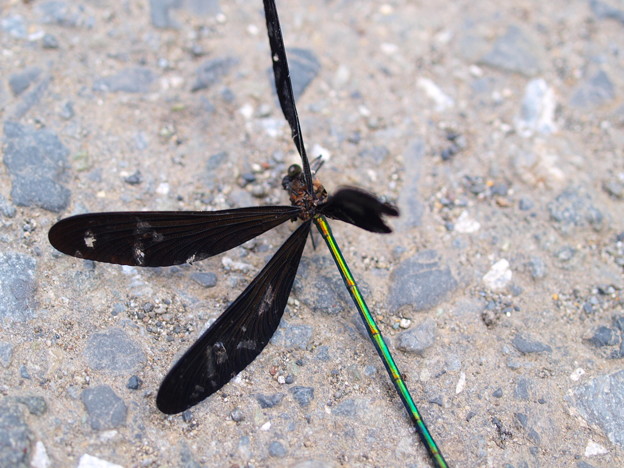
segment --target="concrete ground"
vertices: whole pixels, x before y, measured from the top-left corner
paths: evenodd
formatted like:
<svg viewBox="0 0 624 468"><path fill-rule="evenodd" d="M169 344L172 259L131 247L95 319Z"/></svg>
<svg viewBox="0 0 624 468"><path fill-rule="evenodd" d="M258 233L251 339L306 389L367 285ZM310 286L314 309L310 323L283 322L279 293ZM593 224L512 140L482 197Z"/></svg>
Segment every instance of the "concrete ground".
<svg viewBox="0 0 624 468"><path fill-rule="evenodd" d="M269 49L260 1L4 1L0 6L0 112L3 136L0 202L0 466L168 466L421 467L430 463L318 236L316 250L308 243L281 327L259 358L214 396L180 416L165 416L155 408L155 395L162 377L198 334L234 300L293 229L291 222L219 257L180 267L141 269L83 261L57 253L48 243L47 231L59 219L76 213L127 210L209 210L289 202L279 183L289 164L299 160L271 89ZM530 2L458 1L278 1L308 153L329 158L319 173L328 191L349 184L373 191L401 208L392 235L375 235L335 221L331 226L434 436L451 466L570 467L624 467L624 157L623 5L615 0Z"/></svg>

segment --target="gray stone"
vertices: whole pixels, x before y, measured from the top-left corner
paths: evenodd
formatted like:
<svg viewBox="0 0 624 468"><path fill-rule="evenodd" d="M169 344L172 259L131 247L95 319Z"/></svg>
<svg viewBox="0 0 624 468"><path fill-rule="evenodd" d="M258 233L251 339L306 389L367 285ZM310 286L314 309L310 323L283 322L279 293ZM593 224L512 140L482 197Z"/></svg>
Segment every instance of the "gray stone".
<svg viewBox="0 0 624 468"><path fill-rule="evenodd" d="M602 1L598 0L589 0L589 3L591 10L598 19L613 19L623 24L624 24L624 10L619 9L612 6Z"/></svg>
<svg viewBox="0 0 624 468"><path fill-rule="evenodd" d="M125 423L127 412L127 408L122 399L118 397L108 385L101 385L96 387L85 389L81 395L81 399L88 414L89 423L92 429L97 430L105 430L117 428Z"/></svg>
<svg viewBox="0 0 624 468"><path fill-rule="evenodd" d="M228 74L238 63L238 59L231 57L218 57L220 58L209 59L202 63L196 70L196 80L191 89L192 93L204 89L206 89L220 82L222 78Z"/></svg>
<svg viewBox="0 0 624 468"><path fill-rule="evenodd" d="M13 73L9 78L9 85L13 94L16 96L18 96L24 92L32 83L36 81L41 74L42 70L38 67L34 66L17 73Z"/></svg>
<svg viewBox="0 0 624 468"><path fill-rule="evenodd" d="M602 213L593 203L592 199L589 194L580 189L568 187L551 202L547 204L551 220L555 222L555 227L563 234L569 234L577 228L590 227L597 231L601 230L604 224L604 217Z"/></svg>
<svg viewBox="0 0 624 468"><path fill-rule="evenodd" d="M287 48L286 51L290 71L290 75L292 83L292 88L295 100L298 101L312 81L316 78L320 70L321 66L320 62L316 56L311 50L300 48ZM267 73L274 95L277 96L276 91L273 73L273 69L268 69Z"/></svg>
<svg viewBox="0 0 624 468"><path fill-rule="evenodd" d="M387 147L380 145L366 148L360 151L357 155L361 158L369 160L377 164L382 164L385 159L390 153Z"/></svg>
<svg viewBox="0 0 624 468"><path fill-rule="evenodd" d="M333 415L349 417L354 417L357 413L357 405L355 399L346 399L337 405L331 410Z"/></svg>
<svg viewBox="0 0 624 468"><path fill-rule="evenodd" d="M399 334L396 338L395 341L397 349L405 352L419 355L423 355L426 349L430 347L434 344L436 335L436 322L432 319L426 319L415 327Z"/></svg>
<svg viewBox="0 0 624 468"><path fill-rule="evenodd" d="M115 373L125 373L135 371L146 361L145 354L122 329L112 328L107 331L100 333L96 333L89 338L86 348L85 353L88 364L91 369L109 371Z"/></svg>
<svg viewBox="0 0 624 468"><path fill-rule="evenodd" d="M546 276L547 270L545 262L539 257L531 257L527 265L533 279L536 280L544 278Z"/></svg>
<svg viewBox="0 0 624 468"><path fill-rule="evenodd" d="M44 398L39 396L17 396L16 399L17 402L24 405L28 408L29 413L36 416L40 416L46 413L47 409L47 404Z"/></svg>
<svg viewBox="0 0 624 468"><path fill-rule="evenodd" d="M327 275L320 275L314 278L311 284L306 284L306 286L299 295L300 300L314 312L319 312L330 315L336 315L345 309L345 305L350 299L341 279L338 274L332 270L331 276Z"/></svg>
<svg viewBox="0 0 624 468"><path fill-rule="evenodd" d="M11 363L12 354L13 350L13 345L8 342L0 342L0 365L5 368L8 368Z"/></svg>
<svg viewBox="0 0 624 468"><path fill-rule="evenodd" d="M299 48L289 48L287 51L291 76L292 86L295 100L299 100L309 85L319 73L321 66L320 62L316 56L311 50Z"/></svg>
<svg viewBox="0 0 624 468"><path fill-rule="evenodd" d="M481 64L508 71L520 73L527 76L532 76L540 72L543 68L541 58L539 52L542 48L536 42L517 26L511 25L503 36L497 39L492 48L480 61Z"/></svg>
<svg viewBox="0 0 624 468"><path fill-rule="evenodd" d="M134 375L129 378L129 379L125 387L131 390L137 390L141 387L143 382L142 381L138 376Z"/></svg>
<svg viewBox="0 0 624 468"><path fill-rule="evenodd" d="M281 442L277 441L273 441L269 446L269 455L273 457L282 458L286 456L287 455L287 451L286 449Z"/></svg>
<svg viewBox="0 0 624 468"><path fill-rule="evenodd" d="M21 39L26 39L28 35L27 27L23 17L20 15L15 14L4 17L0 20L0 25L1 29L10 35L16 38Z"/></svg>
<svg viewBox="0 0 624 468"><path fill-rule="evenodd" d="M619 333L615 330L611 328L604 326L599 326L596 330L591 338L587 340L595 347L613 346L614 345L619 344L620 340Z"/></svg>
<svg viewBox="0 0 624 468"><path fill-rule="evenodd" d="M219 0L150 0L150 17L152 25L157 28L164 29L177 29L181 27L180 24L171 17L171 10L182 9L187 10L195 16L215 16L221 13L220 3Z"/></svg>
<svg viewBox="0 0 624 468"><path fill-rule="evenodd" d="M390 309L393 313L405 306L409 306L416 311L429 309L440 303L458 286L449 268L440 265L438 254L433 250L421 251L415 256L404 261L392 271L390 291L389 293Z"/></svg>
<svg viewBox="0 0 624 468"><path fill-rule="evenodd" d="M269 395L259 394L255 395L256 399L258 402L261 408L265 409L268 408L272 408L277 405L282 401L285 396L285 393L274 393L276 394Z"/></svg>
<svg viewBox="0 0 624 468"><path fill-rule="evenodd" d="M570 101L571 106L581 109L589 109L598 107L610 102L615 98L615 86L604 70L600 70L588 79L582 82L573 92Z"/></svg>
<svg viewBox="0 0 624 468"><path fill-rule="evenodd" d="M153 71L145 67L132 67L121 70L114 75L97 79L94 83L93 87L94 91L109 92L146 93L150 90L152 83L156 80L157 76Z"/></svg>
<svg viewBox="0 0 624 468"><path fill-rule="evenodd" d="M51 0L37 3L37 10L41 16L40 20L42 23L53 24L64 27L71 28L76 28L80 27L91 28L95 25L95 19L91 16L87 15L83 6L75 4L72 2L67 2L56 0Z"/></svg>
<svg viewBox="0 0 624 468"><path fill-rule="evenodd" d="M539 353L546 352L550 353L553 349L551 347L538 341L527 338L519 334L516 334L512 341L513 346L521 353L524 354Z"/></svg>
<svg viewBox="0 0 624 468"><path fill-rule="evenodd" d="M28 256L20 253L10 252L0 253L0 320L4 321L11 320L21 322L28 320L34 317L36 304L35 295L37 285L35 279L36 262L34 258Z"/></svg>
<svg viewBox="0 0 624 468"><path fill-rule="evenodd" d="M42 36L42 41L41 43L43 48L46 49L58 49L60 45L58 39L53 35L49 33L45 33L43 37Z"/></svg>
<svg viewBox="0 0 624 468"><path fill-rule="evenodd" d="M206 288L211 288L216 286L217 282L217 275L211 272L194 272L190 274L190 278L198 284Z"/></svg>
<svg viewBox="0 0 624 468"><path fill-rule="evenodd" d="M6 145L3 160L12 178L12 189L11 194L13 202L19 206L35 206L54 212L60 212L69 205L70 191L60 184L60 180L68 166L67 158L69 151L60 141L56 135L45 129L38 129L13 122L5 122L4 129Z"/></svg>
<svg viewBox="0 0 624 468"><path fill-rule="evenodd" d="M15 107L10 115L10 119L16 121L20 120L30 109L40 102L45 95L48 88L52 80L51 76L47 75L40 80L33 88L23 95L22 99Z"/></svg>
<svg viewBox="0 0 624 468"><path fill-rule="evenodd" d="M8 218L13 218L16 214L16 210L15 206L10 203L4 196L0 194L0 214Z"/></svg>
<svg viewBox="0 0 624 468"><path fill-rule="evenodd" d="M34 436L23 418L22 412L17 404L7 399L0 401L0 466L22 468L30 467L30 461Z"/></svg>
<svg viewBox="0 0 624 468"><path fill-rule="evenodd" d="M287 349L299 349L306 350L312 337L312 327L306 324L292 325L283 320L280 326L272 338L271 343L275 345L279 345L284 347Z"/></svg>
<svg viewBox="0 0 624 468"><path fill-rule="evenodd" d="M574 389L568 400L575 406L581 415L588 423L600 427L613 444L617 444L620 448L624 447L624 370L611 374L599 376Z"/></svg>
<svg viewBox="0 0 624 468"><path fill-rule="evenodd" d="M526 378L519 378L514 389L514 397L519 400L524 401L528 401L530 397L530 392L529 392L531 384L530 380Z"/></svg>
<svg viewBox="0 0 624 468"><path fill-rule="evenodd" d="M295 386L289 389L289 391L295 400L302 407L307 407L311 402L314 398L314 389L311 387Z"/></svg>

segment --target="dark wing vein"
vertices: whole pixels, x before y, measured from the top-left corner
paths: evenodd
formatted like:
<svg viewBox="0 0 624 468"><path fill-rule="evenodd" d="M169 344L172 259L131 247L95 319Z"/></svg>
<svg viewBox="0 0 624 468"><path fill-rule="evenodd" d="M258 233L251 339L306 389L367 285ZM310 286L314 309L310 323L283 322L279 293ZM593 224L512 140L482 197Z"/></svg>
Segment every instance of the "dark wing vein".
<svg viewBox="0 0 624 468"><path fill-rule="evenodd" d="M242 293L210 327L186 352L165 377L157 394L157 406L165 414L174 414L183 411L200 402L218 390L256 358L271 338L279 324L290 293L305 244L306 237L310 230L310 220L300 226L286 241L262 270Z"/></svg>
<svg viewBox="0 0 624 468"><path fill-rule="evenodd" d="M266 206L208 212L117 212L82 214L61 220L50 229L48 236L51 243L57 250L76 257L117 264L154 267L172 265L201 260L228 250L253 238L296 216L300 208L289 206Z"/></svg>
<svg viewBox="0 0 624 468"><path fill-rule="evenodd" d="M265 15L269 40L272 56L272 60L276 89L281 108L284 115L290 126L293 140L302 159L305 179L308 193L313 194L311 171L305 149L293 92L289 69L278 16L274 0L264 0Z"/></svg>

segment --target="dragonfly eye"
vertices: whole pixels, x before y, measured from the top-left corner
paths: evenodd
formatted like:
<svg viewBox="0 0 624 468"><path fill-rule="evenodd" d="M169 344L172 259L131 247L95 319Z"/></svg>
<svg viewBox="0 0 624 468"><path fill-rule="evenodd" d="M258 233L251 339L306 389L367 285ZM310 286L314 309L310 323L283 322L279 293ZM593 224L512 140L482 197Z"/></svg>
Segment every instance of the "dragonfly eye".
<svg viewBox="0 0 624 468"><path fill-rule="evenodd" d="M302 167L297 164L292 164L288 169L288 176L291 178L297 177L302 171Z"/></svg>

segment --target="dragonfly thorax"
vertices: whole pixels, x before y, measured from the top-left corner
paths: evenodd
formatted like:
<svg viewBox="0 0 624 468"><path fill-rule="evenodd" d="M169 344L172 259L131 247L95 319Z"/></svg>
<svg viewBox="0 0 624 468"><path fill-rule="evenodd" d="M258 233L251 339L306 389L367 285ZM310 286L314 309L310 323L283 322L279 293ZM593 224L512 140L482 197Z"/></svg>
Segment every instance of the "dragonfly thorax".
<svg viewBox="0 0 624 468"><path fill-rule="evenodd" d="M328 197L327 192L321 183L317 179L313 179L313 194L308 191L307 186L302 169L299 165L294 164L289 167L287 175L283 177L282 184L283 188L289 193L289 197L292 205L302 208L299 218L305 221L314 217L317 211L318 205L326 202Z"/></svg>

